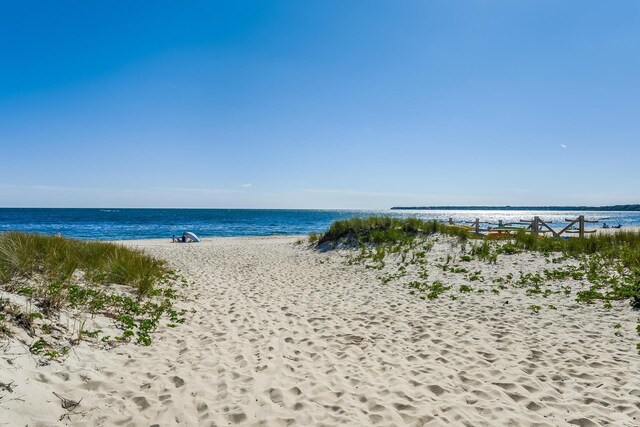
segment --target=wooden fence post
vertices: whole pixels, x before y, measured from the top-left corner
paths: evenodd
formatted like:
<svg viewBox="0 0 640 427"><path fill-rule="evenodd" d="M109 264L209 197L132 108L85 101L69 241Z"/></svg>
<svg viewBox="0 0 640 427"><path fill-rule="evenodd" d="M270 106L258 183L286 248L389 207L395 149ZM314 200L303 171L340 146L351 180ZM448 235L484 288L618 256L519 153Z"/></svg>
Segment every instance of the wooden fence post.
<svg viewBox="0 0 640 427"><path fill-rule="evenodd" d="M476 218L475 223L475 234L478 235L480 234L480 222L479 218Z"/></svg>
<svg viewBox="0 0 640 427"><path fill-rule="evenodd" d="M584 215L580 215L579 218L579 236L580 238L584 238L585 232L585 222Z"/></svg>

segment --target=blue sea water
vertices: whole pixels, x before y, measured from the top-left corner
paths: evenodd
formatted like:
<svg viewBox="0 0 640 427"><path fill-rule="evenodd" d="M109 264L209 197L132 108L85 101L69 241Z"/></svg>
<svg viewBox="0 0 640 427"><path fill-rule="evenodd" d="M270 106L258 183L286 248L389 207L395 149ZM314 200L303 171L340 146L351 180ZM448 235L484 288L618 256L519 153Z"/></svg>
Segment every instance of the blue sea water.
<svg viewBox="0 0 640 427"><path fill-rule="evenodd" d="M64 209L0 208L0 231L16 230L48 234L60 233L64 236L83 239L112 240L158 238L168 238L186 231L192 231L202 237L221 236L240 236L293 235L324 231L335 220L359 216L386 215L398 217L415 217L444 220L452 217L455 222L470 221L479 218L483 221L498 222L514 222L537 215L554 226L564 225L564 219L584 214L587 219L601 220L612 225L640 225L640 212L519 211L455 210L408 211L394 210L266 210L234 209Z"/></svg>

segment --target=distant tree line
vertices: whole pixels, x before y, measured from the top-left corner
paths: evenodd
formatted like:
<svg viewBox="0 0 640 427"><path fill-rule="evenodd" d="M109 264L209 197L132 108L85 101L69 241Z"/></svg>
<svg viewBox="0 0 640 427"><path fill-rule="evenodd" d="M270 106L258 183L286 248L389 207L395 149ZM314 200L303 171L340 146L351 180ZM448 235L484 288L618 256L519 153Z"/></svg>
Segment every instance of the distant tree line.
<svg viewBox="0 0 640 427"><path fill-rule="evenodd" d="M632 204L628 205L598 206L431 206L409 207L392 207L391 210L535 210L558 211L640 211L640 204Z"/></svg>

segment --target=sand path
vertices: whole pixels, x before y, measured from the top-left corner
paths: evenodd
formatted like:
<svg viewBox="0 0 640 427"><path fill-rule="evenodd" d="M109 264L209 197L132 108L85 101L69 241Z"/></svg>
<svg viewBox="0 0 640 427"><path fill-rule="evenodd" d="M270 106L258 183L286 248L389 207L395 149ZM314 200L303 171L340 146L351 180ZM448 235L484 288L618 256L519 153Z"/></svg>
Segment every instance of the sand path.
<svg viewBox="0 0 640 427"><path fill-rule="evenodd" d="M296 243L296 237L210 239L199 245L166 244L155 241L128 242L166 259L190 280L190 299L182 305L195 310L185 325L160 331L150 347L127 345L108 351L98 351L85 344L63 365L33 368L34 382L82 401L83 413L62 421L78 425L332 425L541 425L634 425L640 416L640 357L628 348L633 337L622 339L604 330L597 310L577 308L571 316L550 311L532 317L500 297L470 295L468 301L422 301L398 285L381 285L374 271L344 265L335 254L318 254ZM56 399L50 399L28 415L40 421L31 424L47 424L64 414Z"/></svg>

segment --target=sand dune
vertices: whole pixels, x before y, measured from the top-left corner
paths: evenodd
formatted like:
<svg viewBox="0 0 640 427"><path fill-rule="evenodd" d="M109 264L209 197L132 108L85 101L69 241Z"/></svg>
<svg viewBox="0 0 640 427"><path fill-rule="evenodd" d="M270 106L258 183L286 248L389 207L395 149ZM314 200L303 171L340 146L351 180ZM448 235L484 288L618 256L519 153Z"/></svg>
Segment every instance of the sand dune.
<svg viewBox="0 0 640 427"><path fill-rule="evenodd" d="M458 299L421 300L400 285L382 284L377 271L345 265L343 256L336 252L318 253L296 243L296 237L206 239L202 244L173 244L157 241L128 242L166 259L190 280L189 297L181 305L193 311L184 325L159 331L150 347L126 345L107 351L83 342L64 363L41 366L18 344L5 349L0 360L0 382L14 381L14 393L0 392L0 425L216 425L419 425L516 426L601 425L630 426L640 424L640 358L634 349L637 336L628 331L618 336L609 325L619 322L632 332L638 314L622 307L610 311L578 305L568 298L548 297L558 310L542 310L538 315L527 312L529 297L513 289L497 295L473 293ZM487 277L524 268L534 271L546 265L542 255L523 254L480 266ZM64 410L56 394L81 403L72 411ZM443 242L429 256L438 257L449 248Z"/></svg>

